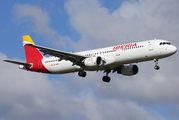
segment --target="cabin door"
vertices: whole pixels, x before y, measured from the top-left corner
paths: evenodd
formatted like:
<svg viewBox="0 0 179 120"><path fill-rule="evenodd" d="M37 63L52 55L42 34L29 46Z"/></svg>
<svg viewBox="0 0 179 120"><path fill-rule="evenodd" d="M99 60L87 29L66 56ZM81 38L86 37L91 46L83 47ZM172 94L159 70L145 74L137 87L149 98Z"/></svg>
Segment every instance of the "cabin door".
<svg viewBox="0 0 179 120"><path fill-rule="evenodd" d="M149 47L149 51L153 51L154 49L154 45L155 41L152 41L148 42Z"/></svg>
<svg viewBox="0 0 179 120"><path fill-rule="evenodd" d="M116 56L120 56L120 49L117 49L116 52Z"/></svg>

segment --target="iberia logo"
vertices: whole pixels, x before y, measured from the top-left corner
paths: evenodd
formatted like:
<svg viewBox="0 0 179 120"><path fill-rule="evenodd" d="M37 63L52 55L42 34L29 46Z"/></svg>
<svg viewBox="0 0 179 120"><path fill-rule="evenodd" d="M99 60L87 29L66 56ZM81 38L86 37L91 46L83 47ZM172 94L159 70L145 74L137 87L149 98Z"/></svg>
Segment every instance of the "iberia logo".
<svg viewBox="0 0 179 120"><path fill-rule="evenodd" d="M112 49L114 50L127 48L136 47L137 45L137 43L132 43L134 44L129 44L117 46Z"/></svg>

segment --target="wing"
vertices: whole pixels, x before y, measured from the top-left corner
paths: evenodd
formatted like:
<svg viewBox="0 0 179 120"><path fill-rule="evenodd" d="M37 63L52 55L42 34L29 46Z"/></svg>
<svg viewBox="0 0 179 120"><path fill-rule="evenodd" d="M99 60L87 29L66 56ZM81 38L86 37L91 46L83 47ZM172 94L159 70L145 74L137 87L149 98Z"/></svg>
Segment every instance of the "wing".
<svg viewBox="0 0 179 120"><path fill-rule="evenodd" d="M27 67L31 67L33 65L21 62L14 61L10 60L4 60L2 61L13 63L14 64L23 65Z"/></svg>
<svg viewBox="0 0 179 120"><path fill-rule="evenodd" d="M72 65L77 65L82 66L82 61L86 58L88 57L85 56L76 54L67 52L54 49L49 48L36 45L30 44L26 44L26 45L37 48L42 52L45 54L43 55L48 55L46 54L51 55L57 57L59 57L61 61L62 60L68 60L72 62L74 64Z"/></svg>

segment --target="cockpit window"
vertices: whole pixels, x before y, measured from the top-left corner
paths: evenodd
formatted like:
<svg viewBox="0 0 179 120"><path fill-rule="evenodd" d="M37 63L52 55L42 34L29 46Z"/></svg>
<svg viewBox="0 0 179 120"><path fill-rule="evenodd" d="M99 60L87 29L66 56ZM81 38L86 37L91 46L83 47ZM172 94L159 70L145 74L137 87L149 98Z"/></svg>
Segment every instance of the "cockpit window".
<svg viewBox="0 0 179 120"><path fill-rule="evenodd" d="M170 45L172 44L168 42L162 42L158 45L167 45L165 44Z"/></svg>
<svg viewBox="0 0 179 120"><path fill-rule="evenodd" d="M171 45L171 43L167 42L166 43L166 44Z"/></svg>

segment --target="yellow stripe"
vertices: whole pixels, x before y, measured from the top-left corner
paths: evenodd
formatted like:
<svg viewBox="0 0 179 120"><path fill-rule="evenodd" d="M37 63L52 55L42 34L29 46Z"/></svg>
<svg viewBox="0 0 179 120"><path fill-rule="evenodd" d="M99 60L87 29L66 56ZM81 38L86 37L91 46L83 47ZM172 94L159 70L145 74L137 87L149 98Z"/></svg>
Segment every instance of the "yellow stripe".
<svg viewBox="0 0 179 120"><path fill-rule="evenodd" d="M35 45L35 44L29 35L24 35L23 37L22 35L23 41L26 41L31 43Z"/></svg>

